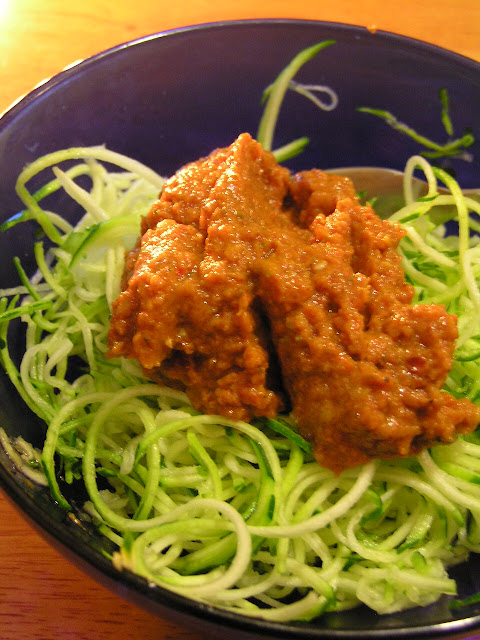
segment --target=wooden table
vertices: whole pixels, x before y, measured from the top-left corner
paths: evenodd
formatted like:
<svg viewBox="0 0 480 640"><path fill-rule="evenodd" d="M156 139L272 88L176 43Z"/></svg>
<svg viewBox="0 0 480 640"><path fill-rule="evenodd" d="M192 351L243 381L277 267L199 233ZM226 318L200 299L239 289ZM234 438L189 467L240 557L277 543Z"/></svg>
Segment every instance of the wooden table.
<svg viewBox="0 0 480 640"><path fill-rule="evenodd" d="M335 0L333 4L299 0L170 0L0 0L0 112L42 80L58 72L71 63L128 40L159 31L187 25L229 19L277 17L316 19L354 24L391 31L434 43L480 61L480 2L476 0L405 0L399 2L380 0ZM148 638L206 640L202 631L187 630L153 616L115 596L74 567L40 538L0 492L0 640L109 640L144 640Z"/></svg>

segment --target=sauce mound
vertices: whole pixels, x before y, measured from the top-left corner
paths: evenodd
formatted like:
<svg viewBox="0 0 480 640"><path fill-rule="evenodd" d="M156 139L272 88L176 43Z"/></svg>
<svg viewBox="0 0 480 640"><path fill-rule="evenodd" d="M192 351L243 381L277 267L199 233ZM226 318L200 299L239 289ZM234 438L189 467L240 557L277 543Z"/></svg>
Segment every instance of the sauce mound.
<svg viewBox="0 0 480 640"><path fill-rule="evenodd" d="M407 456L434 444L453 441L457 434L472 431L480 419L480 409L465 399L458 400L441 390L450 369L457 335L456 318L437 305L412 305L413 289L406 281L396 247L404 234L400 226L381 220L369 206L362 206L349 179L314 170L293 175L247 134L240 135L234 143L182 168L169 180L144 220L137 244L127 257L121 292L113 307L109 338L109 356L136 358L149 378L185 390L196 410L243 420L290 411L302 435L313 444L316 460L337 473L373 458Z"/></svg>

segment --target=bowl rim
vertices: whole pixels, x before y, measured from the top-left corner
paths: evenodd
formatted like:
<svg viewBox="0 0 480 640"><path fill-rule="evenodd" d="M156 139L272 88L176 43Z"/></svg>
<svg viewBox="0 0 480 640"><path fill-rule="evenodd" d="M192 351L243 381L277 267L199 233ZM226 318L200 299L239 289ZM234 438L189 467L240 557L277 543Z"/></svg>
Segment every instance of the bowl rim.
<svg viewBox="0 0 480 640"><path fill-rule="evenodd" d="M44 93L49 91L69 77L105 58L127 49L153 41L176 35L191 32L222 29L226 27L241 28L255 26L318 26L365 35L370 34L379 38L411 47L413 46L431 53L435 52L465 66L472 67L472 71L480 72L480 62L474 59L441 46L413 37L387 30L370 28L359 24L309 19L285 18L252 18L244 19L212 21L178 27L152 33L122 42L85 58L74 61L58 72L42 80L29 91L17 98L0 113L0 131L15 117L18 112L25 108Z"/></svg>
<svg viewBox="0 0 480 640"><path fill-rule="evenodd" d="M80 563L81 568L101 583L107 579L107 586L121 596L126 586L130 589L128 599L137 598L139 606L158 611L158 605L165 607L165 618L171 609L178 614L189 617L193 621L199 618L216 627L228 627L243 633L262 633L265 637L289 639L302 638L314 640L322 638L335 638L339 640L358 640L394 638L438 638L455 633L464 634L480 627L480 614L461 619L423 625L416 623L410 627L364 630L315 628L296 622L280 623L247 616L202 603L159 586L152 589L145 580L129 571L117 571L110 560L87 544L79 544L78 536L68 528L60 533L58 522L42 509L20 486L14 479L20 473L2 448L0 452L0 488L14 506L36 531L74 563ZM371 35L399 46L447 57L450 61L477 73L480 71L480 62L440 46L412 37L381 29L373 31L362 25L309 19L281 18L254 18L205 22L156 32L120 43L72 64L36 85L31 91L16 100L0 114L0 134L26 108L63 82L94 65L123 51L167 38L199 31L262 26L274 28L278 26L314 26L355 34Z"/></svg>

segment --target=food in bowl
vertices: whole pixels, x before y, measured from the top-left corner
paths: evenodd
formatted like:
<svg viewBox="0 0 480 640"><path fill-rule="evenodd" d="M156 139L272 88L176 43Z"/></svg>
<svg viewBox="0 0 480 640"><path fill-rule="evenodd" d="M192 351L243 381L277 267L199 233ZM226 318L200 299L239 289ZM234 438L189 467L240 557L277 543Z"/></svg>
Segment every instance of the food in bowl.
<svg viewBox="0 0 480 640"><path fill-rule="evenodd" d="M446 447L437 447L414 456L368 462L360 467L331 458L332 470L314 461L311 443L303 438L288 415L277 416L277 407L248 416L261 419L248 424L242 415L217 415L198 413L211 405L192 404L182 376L189 370L172 361L166 372L154 364L107 356L132 355L129 350L115 354L119 334L133 342L138 315L127 294L130 281L138 276L152 255L164 256L180 237L170 218L155 219L160 209L178 204L169 199L172 185L137 163L101 148L63 151L35 162L20 177L19 190L29 211L22 217L36 219L54 246L46 252L40 240L34 247L40 271L30 280L16 262L23 285L4 293L1 332L3 365L25 401L49 426L42 455L22 443L33 467L39 464L57 502L70 509L61 487L82 480L90 497L84 509L120 550L111 558L119 570L130 569L152 582L206 602L272 620L310 619L328 610L340 610L364 602L382 614L433 601L443 593L455 593L455 585L445 570L478 548L476 468L480 445L474 432ZM478 213L478 204L463 197L453 180L416 157L407 165L407 178L418 164L428 177L431 192L420 202L410 200L385 223L375 220L388 249L400 240L397 222L405 234L399 245L410 287L400 281L399 295L407 299L413 285L417 303L443 305L460 318L456 358L445 381L446 367L435 381L436 395L444 381L453 405L465 407L469 425L458 430L472 431L476 420L475 394L466 381L476 377L474 322L478 287L472 274L476 243L467 231L476 224L465 215L467 208ZM86 211L74 229L58 215L39 206L44 197L63 187ZM26 322L26 352L19 369L9 356L7 323L19 316ZM56 168L54 180L31 196L24 183L40 169L77 157L85 160L63 172ZM269 269L262 263L256 277L271 314L269 323L281 322L287 316L267 287ZM147 243L160 224L167 251L161 253L155 243L147 254L134 249L142 219ZM447 215L459 221L459 237L445 235L445 220L437 216L440 203L456 208ZM191 244L192 265L206 240L195 227L180 231ZM167 264L177 282L188 271L175 250ZM449 361L453 335L450 315L438 315L448 334L444 360ZM153 378L175 378L182 388L161 385L145 376L145 370L154 369ZM453 188L451 196L435 196L437 175ZM283 359L295 370L297 354L289 342ZM81 174L90 175L93 187L88 191L73 182ZM235 144L249 146L262 159L264 154L249 137ZM110 173L98 161L116 162L124 171ZM359 212L350 184L343 182L344 188L352 205ZM151 280L160 294L164 289L154 273ZM173 320L186 311L179 302ZM156 311L151 331L157 332L159 319ZM268 366L257 369L266 380ZM127 304L129 314L115 316ZM308 207L298 207L309 220ZM132 250L125 269L123 256ZM329 309L332 317L342 307ZM345 225L348 217L336 216ZM330 462L322 452L321 462Z"/></svg>

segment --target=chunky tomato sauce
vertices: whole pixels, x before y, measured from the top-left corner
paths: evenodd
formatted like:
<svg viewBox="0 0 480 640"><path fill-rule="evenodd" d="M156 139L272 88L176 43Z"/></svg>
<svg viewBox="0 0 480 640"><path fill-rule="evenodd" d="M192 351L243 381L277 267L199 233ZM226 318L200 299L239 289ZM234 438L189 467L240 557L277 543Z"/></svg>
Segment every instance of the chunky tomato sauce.
<svg viewBox="0 0 480 640"><path fill-rule="evenodd" d="M143 222L138 244L127 257L122 290L114 305L109 336L109 355L136 358L151 379L184 389L198 410L244 420L291 411L302 435L312 443L319 463L337 472L378 457L406 456L474 429L480 418L480 409L467 400L458 400L441 390L451 366L457 330L456 319L438 305L412 305L413 289L406 281L396 247L403 236L402 228L379 219L371 208L360 204L350 180L315 170L292 175L246 133L229 146L184 167L169 180Z"/></svg>

